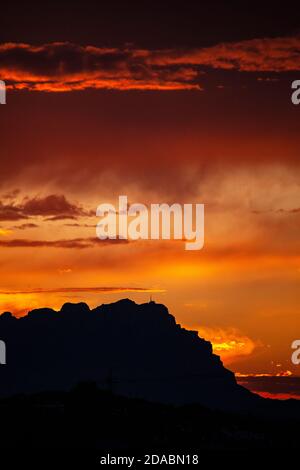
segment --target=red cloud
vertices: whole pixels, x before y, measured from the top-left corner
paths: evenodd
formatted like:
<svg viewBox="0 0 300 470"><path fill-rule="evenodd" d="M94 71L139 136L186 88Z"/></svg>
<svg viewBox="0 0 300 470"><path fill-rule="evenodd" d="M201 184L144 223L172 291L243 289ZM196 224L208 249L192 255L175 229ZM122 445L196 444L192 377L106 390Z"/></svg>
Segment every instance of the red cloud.
<svg viewBox="0 0 300 470"><path fill-rule="evenodd" d="M101 48L90 46L81 46L70 43L53 43L40 46L34 46L27 44L7 43L0 45L0 74L3 79L10 82L12 87L18 89L28 89L32 90L60 92L90 88L98 88L127 90L132 89L162 89L167 90L200 88L195 81L198 72L190 68L177 66L165 67L147 64L144 59L144 54L137 50L125 48Z"/></svg>
<svg viewBox="0 0 300 470"><path fill-rule="evenodd" d="M210 67L217 69L236 70L250 72L284 72L300 70L300 36L298 37L260 38L231 43L222 43L211 47L180 51L170 50L156 52L150 56L149 61L158 65L182 65L186 64Z"/></svg>
<svg viewBox="0 0 300 470"><path fill-rule="evenodd" d="M7 43L0 45L0 76L7 81L10 88L54 92L61 92L91 88L128 90L130 89L159 90L200 89L199 76L207 67L216 69L252 72L283 72L300 70L300 37L280 37L278 38L260 38L231 43L222 43L210 47L178 50L172 49L152 51L130 48L105 48L90 46L82 46L65 42L50 43L38 46L20 43Z"/></svg>

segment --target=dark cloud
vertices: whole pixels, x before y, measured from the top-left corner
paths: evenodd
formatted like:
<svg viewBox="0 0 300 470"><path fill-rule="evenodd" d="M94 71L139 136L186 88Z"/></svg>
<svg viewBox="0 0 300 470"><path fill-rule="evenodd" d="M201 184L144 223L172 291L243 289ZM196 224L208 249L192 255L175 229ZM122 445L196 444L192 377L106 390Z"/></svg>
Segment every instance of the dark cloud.
<svg viewBox="0 0 300 470"><path fill-rule="evenodd" d="M78 249L91 248L95 246L101 247L110 244L123 244L129 243L127 239L111 239L101 240L96 237L82 238L69 239L53 240L38 240L22 239L0 240L0 247L11 248L41 248L45 247L52 248L59 248Z"/></svg>
<svg viewBox="0 0 300 470"><path fill-rule="evenodd" d="M0 220L3 221L14 221L18 220L25 219L28 217L23 213L21 208L13 204L3 204L0 200Z"/></svg>
<svg viewBox="0 0 300 470"><path fill-rule="evenodd" d="M44 44L39 46L20 43L5 43L0 46L0 73L3 79L7 80L13 88L53 92L79 90L90 88L127 90L132 89L156 90L200 89L199 75L208 68L249 72L284 72L300 70L300 36L294 37L260 38L228 43L221 43L210 47L156 50L139 49L127 46L120 48L110 48L90 46L83 46L67 42L59 42Z"/></svg>
<svg viewBox="0 0 300 470"><path fill-rule="evenodd" d="M77 217L88 216L92 214L80 206L74 203L69 202L64 195L59 195L53 194L45 197L38 197L27 199L21 203L17 203L13 201L6 204L0 203L0 220L5 221L19 220L37 216L48 217L47 220L54 221L68 219L76 219Z"/></svg>
<svg viewBox="0 0 300 470"><path fill-rule="evenodd" d="M89 88L108 89L185 89L200 88L196 81L198 72L191 68L174 64L163 66L147 61L148 51L138 50L131 48L102 48L90 46L81 46L65 42L66 43L54 43L37 46L19 43L8 43L0 45L0 73L2 78L10 82L14 88L44 91L63 91L80 90Z"/></svg>
<svg viewBox="0 0 300 470"><path fill-rule="evenodd" d="M73 227L79 228L83 227L84 228L96 228L97 225L95 224L89 224L83 223L85 224L75 223L65 223L67 224L63 224L68 227L72 227L75 228Z"/></svg>
<svg viewBox="0 0 300 470"><path fill-rule="evenodd" d="M300 212L300 208L293 208L291 209L278 209L277 212L284 213L296 214Z"/></svg>
<svg viewBox="0 0 300 470"><path fill-rule="evenodd" d="M34 223L24 223L20 225L16 225L10 228L14 230L15 229L24 230L29 229L36 228L40 227L36 224Z"/></svg>
<svg viewBox="0 0 300 470"><path fill-rule="evenodd" d="M171 64L184 65L189 64L210 67L216 69L231 70L235 70L247 72L284 72L300 70L300 35L294 37L260 38L229 43L222 43L214 46L203 48L197 48L182 51L174 50L156 52L151 58L151 62L156 64L165 65Z"/></svg>
<svg viewBox="0 0 300 470"><path fill-rule="evenodd" d="M60 215L54 216L46 218L45 221L59 221L69 219L76 219L77 217L73 215L62 214Z"/></svg>
<svg viewBox="0 0 300 470"><path fill-rule="evenodd" d="M57 195L53 194L42 198L41 197L37 197L28 200L23 204L22 209L23 213L28 216L50 216L64 218L69 218L87 215L87 212L79 206L75 204L68 201L64 195Z"/></svg>

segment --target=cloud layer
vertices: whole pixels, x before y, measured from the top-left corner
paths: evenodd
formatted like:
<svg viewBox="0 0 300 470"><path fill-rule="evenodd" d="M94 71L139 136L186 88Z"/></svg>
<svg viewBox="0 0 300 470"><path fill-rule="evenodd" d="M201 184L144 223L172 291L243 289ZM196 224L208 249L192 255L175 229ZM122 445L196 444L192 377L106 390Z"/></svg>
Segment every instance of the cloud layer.
<svg viewBox="0 0 300 470"><path fill-rule="evenodd" d="M139 49L131 46L112 48L79 45L66 42L56 42L37 46L23 43L5 43L0 45L0 74L3 79L8 81L10 88L52 92L61 92L91 88L127 90L133 89L156 90L201 89L199 78L207 68L248 72L286 72L300 70L300 36L294 37L260 38L230 43L221 43L207 48L154 50Z"/></svg>

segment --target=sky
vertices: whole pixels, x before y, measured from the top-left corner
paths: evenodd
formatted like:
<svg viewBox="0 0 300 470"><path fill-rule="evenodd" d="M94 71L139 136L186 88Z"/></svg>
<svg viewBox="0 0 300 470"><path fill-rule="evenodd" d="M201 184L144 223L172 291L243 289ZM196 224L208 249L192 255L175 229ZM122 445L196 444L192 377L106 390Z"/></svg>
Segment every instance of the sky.
<svg viewBox="0 0 300 470"><path fill-rule="evenodd" d="M126 297L141 303L153 299L166 305L179 323L212 341L215 351L232 371L252 377L259 374L298 376L300 369L291 363L291 343L300 336L300 234L299 108L291 103L291 82L300 78L300 15L288 1L284 5L262 6L257 2L186 2L178 7L172 2L108 2L86 3L47 2L35 7L29 2L3 6L0 22L0 78L7 84L7 104L0 107L0 279L0 310L22 315L32 308L48 306L59 309L64 302L86 301L91 307ZM186 251L182 241L99 241L96 237L96 207L103 202L117 203L123 193L132 203L205 203L205 245L202 251Z"/></svg>

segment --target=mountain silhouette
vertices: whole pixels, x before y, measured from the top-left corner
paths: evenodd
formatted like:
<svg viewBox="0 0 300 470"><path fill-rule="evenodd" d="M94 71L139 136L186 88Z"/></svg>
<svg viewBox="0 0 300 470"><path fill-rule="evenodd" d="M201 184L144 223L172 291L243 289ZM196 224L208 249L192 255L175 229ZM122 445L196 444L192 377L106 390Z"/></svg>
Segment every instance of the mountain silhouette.
<svg viewBox="0 0 300 470"><path fill-rule="evenodd" d="M55 390L69 390L80 382L93 381L98 387L126 397L145 399L149 401L178 405L197 404L222 409L247 409L262 399L237 384L233 373L224 367L219 357L213 353L211 343L199 337L197 332L182 328L164 305L151 302L139 305L127 298L114 303L102 305L92 310L84 303L65 303L59 311L46 308L32 310L25 317L17 318L7 311L0 316L0 339L6 342L7 356L7 365L0 365L0 396L4 397L20 393L33 393Z"/></svg>

